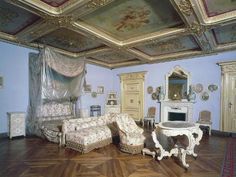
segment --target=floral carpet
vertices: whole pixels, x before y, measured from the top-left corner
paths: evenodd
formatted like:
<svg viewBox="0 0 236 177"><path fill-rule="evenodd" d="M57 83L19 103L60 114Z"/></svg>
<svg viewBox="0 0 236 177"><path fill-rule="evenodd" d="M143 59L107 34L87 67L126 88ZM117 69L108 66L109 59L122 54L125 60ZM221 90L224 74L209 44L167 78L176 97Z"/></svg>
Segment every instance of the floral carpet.
<svg viewBox="0 0 236 177"><path fill-rule="evenodd" d="M227 149L226 149L224 161L222 167L222 171L221 176L224 177L236 177L236 138L230 138L227 144Z"/></svg>

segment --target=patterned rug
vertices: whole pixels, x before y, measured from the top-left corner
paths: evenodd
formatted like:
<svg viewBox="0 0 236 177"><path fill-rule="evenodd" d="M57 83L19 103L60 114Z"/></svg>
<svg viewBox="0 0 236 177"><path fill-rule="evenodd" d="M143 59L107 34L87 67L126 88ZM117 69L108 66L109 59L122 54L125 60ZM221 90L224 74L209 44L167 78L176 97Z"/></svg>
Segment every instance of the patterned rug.
<svg viewBox="0 0 236 177"><path fill-rule="evenodd" d="M236 177L236 138L230 138L227 144L227 147L224 160L222 168L222 173L221 173L222 175L220 176L225 177Z"/></svg>

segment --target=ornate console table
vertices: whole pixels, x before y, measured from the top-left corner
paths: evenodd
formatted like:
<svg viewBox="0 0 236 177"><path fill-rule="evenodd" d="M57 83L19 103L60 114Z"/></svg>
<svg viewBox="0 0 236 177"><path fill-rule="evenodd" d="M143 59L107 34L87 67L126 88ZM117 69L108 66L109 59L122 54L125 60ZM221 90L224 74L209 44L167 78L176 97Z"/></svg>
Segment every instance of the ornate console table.
<svg viewBox="0 0 236 177"><path fill-rule="evenodd" d="M197 154L194 151L195 144L196 145L200 145L199 141L201 140L203 134L199 127L199 124L191 123L183 121L170 121L168 122L162 122L157 125L156 130L153 131L152 134L153 141L155 142L155 147L159 149L160 151L160 155L156 158L159 160L166 156L170 157L170 156L174 155L175 156L179 156L180 159L184 167L187 168L190 166L186 162L186 155L192 155L197 158ZM171 141L175 144L168 151L165 146L164 148L160 139L158 139L157 135L164 135L164 136L172 138L177 136L181 136L185 135L187 137L188 141L188 145L186 148L176 145L174 141Z"/></svg>

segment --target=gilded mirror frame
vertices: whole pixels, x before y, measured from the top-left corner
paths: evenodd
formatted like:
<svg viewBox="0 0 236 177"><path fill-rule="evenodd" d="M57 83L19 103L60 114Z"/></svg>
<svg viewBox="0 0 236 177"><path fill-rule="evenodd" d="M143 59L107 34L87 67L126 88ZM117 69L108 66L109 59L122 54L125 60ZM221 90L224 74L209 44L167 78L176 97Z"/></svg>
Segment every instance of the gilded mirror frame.
<svg viewBox="0 0 236 177"><path fill-rule="evenodd" d="M180 71L187 76L187 94L189 94L189 89L191 81L191 76L190 72L189 72L182 68L178 65L174 67L170 72L166 74L165 79L165 101L173 100L168 97L169 93L169 78L174 72L178 72ZM182 100L178 100L181 101L187 101L187 99L180 99Z"/></svg>

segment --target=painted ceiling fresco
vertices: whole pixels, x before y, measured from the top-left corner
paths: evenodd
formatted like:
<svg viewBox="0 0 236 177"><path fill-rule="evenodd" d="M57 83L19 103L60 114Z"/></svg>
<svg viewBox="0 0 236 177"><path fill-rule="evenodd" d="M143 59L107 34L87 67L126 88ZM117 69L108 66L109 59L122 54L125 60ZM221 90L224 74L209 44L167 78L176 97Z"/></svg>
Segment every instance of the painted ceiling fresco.
<svg viewBox="0 0 236 177"><path fill-rule="evenodd" d="M202 0L204 4L207 14L210 17L215 16L221 14L235 10L236 10L236 0Z"/></svg>
<svg viewBox="0 0 236 177"><path fill-rule="evenodd" d="M182 59L197 56L208 55L230 50L236 50L236 0L78 0L0 0L0 40L7 41L35 49L42 48L46 45L55 47L54 49L64 55L68 55L78 58L87 58L87 62L109 68L113 68L148 63L155 63Z"/></svg>
<svg viewBox="0 0 236 177"><path fill-rule="evenodd" d="M165 1L149 0L150 1L142 0L116 0L108 5L101 8L88 15L81 17L82 21L84 21L89 24L109 34L122 40L129 38L135 37L141 35L158 31L167 28L178 26L184 24L177 13L171 5L169 1ZM166 13L165 9L169 9L169 13Z"/></svg>
<svg viewBox="0 0 236 177"><path fill-rule="evenodd" d="M213 32L215 37L218 44L224 44L236 42L236 24L233 24L225 26L219 28L213 29Z"/></svg>
<svg viewBox="0 0 236 177"><path fill-rule="evenodd" d="M104 61L110 64L112 64L122 61L134 61L135 59L135 58L126 54L125 54L118 52L111 51L107 52L102 53L104 54L100 54L93 56L92 57L92 58L102 61Z"/></svg>
<svg viewBox="0 0 236 177"><path fill-rule="evenodd" d="M15 34L19 32L23 29L30 25L39 19L40 17L29 12L23 9L17 7L6 2L1 0L0 3L0 30L3 32L10 34Z"/></svg>
<svg viewBox="0 0 236 177"><path fill-rule="evenodd" d="M43 36L35 41L35 42L50 45L54 47L57 47L61 49L68 50L72 52L78 52L86 50L93 49L99 47L104 46L104 45L81 35L73 31L64 28L60 28L62 29L59 29Z"/></svg>
<svg viewBox="0 0 236 177"><path fill-rule="evenodd" d="M191 36L184 36L184 37L173 39L161 42L152 42L152 43L137 47L135 48L149 55L153 56L166 54L170 53L174 53L189 50L198 49L199 47L195 41Z"/></svg>

